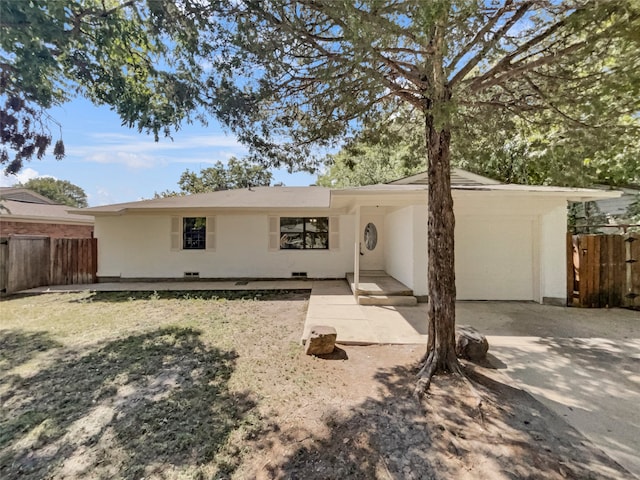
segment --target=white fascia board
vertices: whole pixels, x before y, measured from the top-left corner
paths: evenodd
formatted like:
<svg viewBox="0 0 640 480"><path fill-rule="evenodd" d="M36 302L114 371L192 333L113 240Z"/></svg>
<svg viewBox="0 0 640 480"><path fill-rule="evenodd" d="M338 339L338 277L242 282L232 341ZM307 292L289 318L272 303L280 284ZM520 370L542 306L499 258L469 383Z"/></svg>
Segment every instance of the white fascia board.
<svg viewBox="0 0 640 480"><path fill-rule="evenodd" d="M454 196L472 196L476 195L487 196L503 196L507 197L528 196L559 198L563 198L569 201L581 202L592 201L609 198L619 198L623 193L619 191L603 191L587 189L544 189L506 188L478 187L469 188L459 187L455 187L452 192Z"/></svg>
<svg viewBox="0 0 640 480"><path fill-rule="evenodd" d="M159 216L190 216L199 215L203 216L208 215L253 215L258 214L288 216L316 216L337 215L346 214L346 208L320 207L293 207L254 208L244 207L195 207L173 208L128 208L117 211L103 212L94 212L95 217L108 217L130 215Z"/></svg>

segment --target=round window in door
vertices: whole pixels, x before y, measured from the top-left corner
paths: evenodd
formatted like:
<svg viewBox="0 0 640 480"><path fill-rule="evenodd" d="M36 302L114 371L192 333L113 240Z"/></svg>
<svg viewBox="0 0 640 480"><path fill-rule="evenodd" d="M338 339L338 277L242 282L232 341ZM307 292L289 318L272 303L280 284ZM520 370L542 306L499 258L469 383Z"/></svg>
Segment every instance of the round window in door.
<svg viewBox="0 0 640 480"><path fill-rule="evenodd" d="M368 223L365 227L364 234L364 242L367 249L371 251L374 250L377 244L378 235L377 234L377 230L376 226L372 223Z"/></svg>

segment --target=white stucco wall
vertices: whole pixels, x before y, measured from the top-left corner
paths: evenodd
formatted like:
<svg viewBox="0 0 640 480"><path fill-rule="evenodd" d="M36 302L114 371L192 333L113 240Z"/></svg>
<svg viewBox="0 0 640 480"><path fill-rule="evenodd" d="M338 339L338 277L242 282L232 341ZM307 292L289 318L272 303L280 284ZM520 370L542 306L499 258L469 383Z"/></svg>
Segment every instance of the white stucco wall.
<svg viewBox="0 0 640 480"><path fill-rule="evenodd" d="M422 296L427 294L427 211L426 206L418 205L412 205L403 208L397 209L388 213L385 219L385 270L392 276L414 290L415 295Z"/></svg>
<svg viewBox="0 0 640 480"><path fill-rule="evenodd" d="M563 298L566 280L565 252L566 211L563 199L520 197L506 199L499 196L489 196L482 198L474 195L458 197L455 201L456 223L456 276L457 298L461 300L532 300L541 302L544 297ZM385 268L388 273L413 289L415 295L427 295L427 207L423 205L413 205L389 211L385 219Z"/></svg>
<svg viewBox="0 0 640 480"><path fill-rule="evenodd" d="M567 268L566 251L567 211L565 205L559 205L548 213L541 216L541 251L540 255L541 265L541 296L552 299L560 299L565 300L567 295Z"/></svg>
<svg viewBox="0 0 640 480"><path fill-rule="evenodd" d="M171 250L171 215L129 215L95 218L95 235L98 239L98 276L103 277L144 278L182 278L185 272L199 272L201 278L289 278L292 272L306 272L310 278L340 278L353 270L356 215L340 215L339 249L317 251L268 250L268 217L272 215L293 216L312 216L308 213L274 212L267 214L246 213L226 214L185 212L184 216L216 216L216 249L201 251ZM454 197L456 220L456 261L457 293L459 299L526 300L542 301L543 297L562 298L566 296L566 264L565 253L566 211L564 199L547 197L484 195L455 192ZM387 272L414 290L415 295L427 295L427 234L425 205L411 205L403 207L387 207L383 230L384 267ZM328 211L314 216L330 216L332 212Z"/></svg>
<svg viewBox="0 0 640 480"><path fill-rule="evenodd" d="M172 251L170 247L171 215L130 215L96 218L95 235L98 239L98 277L146 278L182 278L185 272L199 272L201 278L289 278L292 272L306 272L309 278L324 278L343 277L346 271L353 271L353 253L354 223L353 216L340 215L339 249L326 250L286 250L268 251L268 214L215 215L208 212L207 216L216 216L216 250L184 250ZM183 216L205 216L201 213L195 214L187 213Z"/></svg>
<svg viewBox="0 0 640 480"><path fill-rule="evenodd" d="M386 272L407 286L413 289L415 281L414 274L414 225L413 206L408 206L388 213L385 220L385 268Z"/></svg>
<svg viewBox="0 0 640 480"><path fill-rule="evenodd" d="M566 262L565 258L566 202L563 198L525 196L509 198L489 196L481 201L470 196L455 199L456 221L456 279L458 299L465 300L479 299L486 300L532 300L540 302L546 297L561 299L566 297Z"/></svg>
<svg viewBox="0 0 640 480"><path fill-rule="evenodd" d="M412 207L415 243L413 247L413 270L414 284L413 286L414 294L418 296L425 296L428 294L427 283L427 273L428 269L427 260L427 205L417 205Z"/></svg>
<svg viewBox="0 0 640 480"><path fill-rule="evenodd" d="M481 216L459 215L456 224L456 242L455 249L457 298L463 300L535 300L534 283L535 266L534 261L534 216L508 216L486 215Z"/></svg>

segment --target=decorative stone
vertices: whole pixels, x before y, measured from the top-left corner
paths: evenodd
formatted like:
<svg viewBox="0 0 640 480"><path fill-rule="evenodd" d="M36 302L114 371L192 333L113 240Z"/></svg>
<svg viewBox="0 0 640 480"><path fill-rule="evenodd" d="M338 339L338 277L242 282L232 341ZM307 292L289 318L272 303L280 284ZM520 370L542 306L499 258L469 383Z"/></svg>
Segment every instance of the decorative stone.
<svg viewBox="0 0 640 480"><path fill-rule="evenodd" d="M335 327L325 326L312 326L305 343L305 353L308 355L323 355L332 353L334 351L337 334Z"/></svg>
<svg viewBox="0 0 640 480"><path fill-rule="evenodd" d="M473 327L462 325L456 327L456 354L459 358L463 358L476 361L480 361L485 360L489 347L486 337Z"/></svg>

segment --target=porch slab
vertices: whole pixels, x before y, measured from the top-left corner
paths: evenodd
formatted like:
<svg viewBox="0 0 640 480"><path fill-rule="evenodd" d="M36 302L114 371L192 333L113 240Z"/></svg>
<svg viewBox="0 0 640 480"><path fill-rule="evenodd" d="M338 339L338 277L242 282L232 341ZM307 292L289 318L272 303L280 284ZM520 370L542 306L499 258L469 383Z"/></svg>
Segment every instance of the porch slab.
<svg viewBox="0 0 640 480"><path fill-rule="evenodd" d="M360 295L357 302L361 305L393 306L412 306L418 304L416 297L405 295L396 295L392 296L386 295Z"/></svg>
<svg viewBox="0 0 640 480"><path fill-rule="evenodd" d="M413 290L402 283L385 272L374 271L372 272L360 272L359 281L357 292L360 295L373 295L396 296L413 296ZM347 281L352 291L355 292L354 273L347 273Z"/></svg>

